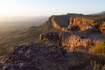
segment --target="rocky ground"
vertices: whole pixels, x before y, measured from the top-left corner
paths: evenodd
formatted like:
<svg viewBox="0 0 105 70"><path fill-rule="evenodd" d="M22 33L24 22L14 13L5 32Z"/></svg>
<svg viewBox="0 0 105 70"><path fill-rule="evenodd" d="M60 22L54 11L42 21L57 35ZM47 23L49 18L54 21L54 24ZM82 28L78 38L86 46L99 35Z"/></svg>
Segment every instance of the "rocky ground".
<svg viewBox="0 0 105 70"><path fill-rule="evenodd" d="M85 36L83 35L79 35L79 32L78 34L66 32L50 32L48 33L44 33L40 35L40 43L35 43L30 45L26 45L16 46L9 52L8 53L7 55L0 57L0 70L93 70L92 66L91 65L91 61L96 61L100 63L105 64L105 60L104 57L98 57L95 55L91 55L93 54L88 53L89 47L90 49L89 44L95 44L101 40L96 40Z"/></svg>

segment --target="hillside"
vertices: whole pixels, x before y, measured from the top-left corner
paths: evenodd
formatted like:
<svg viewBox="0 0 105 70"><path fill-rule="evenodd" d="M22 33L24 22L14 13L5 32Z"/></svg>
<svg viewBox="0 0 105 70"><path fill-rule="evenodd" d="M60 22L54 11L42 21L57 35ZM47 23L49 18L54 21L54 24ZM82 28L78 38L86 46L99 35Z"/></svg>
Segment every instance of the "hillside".
<svg viewBox="0 0 105 70"><path fill-rule="evenodd" d="M4 52L8 50L12 47L16 45L26 44L30 44L38 41L39 36L41 33L50 32L56 32L61 31L62 33L62 31L66 32L64 31L69 32L74 32L73 28L77 29L79 28L81 32L82 29L82 31L87 29L88 25L89 26L93 28L94 28L94 26L98 29L95 30L98 30L100 24L105 21L105 17L104 15L100 16L94 16L79 14L75 14L69 13L66 15L54 15L49 18L48 21L46 21L43 25L37 26L33 26L25 29L17 30L18 31L7 32L1 33L0 44L0 46L1 54L6 53ZM104 34L96 33L97 35L96 37L94 32L93 34L90 34L90 37L102 40L104 40L103 37L104 39ZM81 23L83 22L84 23L90 23L91 25L86 24L84 27L84 24L80 24ZM74 26L76 25L76 27L76 28L73 26L74 25ZM72 25L73 23L72 28L71 25L71 23ZM77 25L77 23L79 24L80 25ZM74 19L75 21L75 22L73 21ZM91 26L92 24L93 26ZM87 22L88 21L90 22Z"/></svg>
<svg viewBox="0 0 105 70"><path fill-rule="evenodd" d="M74 14L70 14L70 13L66 15L54 15L49 18L43 25L38 26L34 26L21 30L11 32L7 32L1 33L0 44L0 55L4 55L0 57L0 70L97 70L95 69L101 70L105 70L105 15L97 16L90 15Z"/></svg>
<svg viewBox="0 0 105 70"><path fill-rule="evenodd" d="M99 15L97 16L101 15L105 15L105 11L102 12L94 14L90 14L93 15Z"/></svg>
<svg viewBox="0 0 105 70"><path fill-rule="evenodd" d="M44 32L47 32L60 31L55 29L56 28L50 27L47 25L42 25L40 26L34 26L21 30L9 32L6 32L0 35L3 37L0 39L0 55L4 54L5 52L9 52L7 51L11 49L9 48L12 48L14 46L23 44L27 45L25 44L30 44L38 41L39 39L39 35Z"/></svg>

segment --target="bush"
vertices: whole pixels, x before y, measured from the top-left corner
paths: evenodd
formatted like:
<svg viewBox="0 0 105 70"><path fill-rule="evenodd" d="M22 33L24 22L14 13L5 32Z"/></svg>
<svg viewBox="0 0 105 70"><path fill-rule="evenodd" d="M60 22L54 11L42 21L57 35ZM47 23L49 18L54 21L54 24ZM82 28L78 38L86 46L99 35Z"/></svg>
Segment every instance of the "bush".
<svg viewBox="0 0 105 70"><path fill-rule="evenodd" d="M91 61L91 66L93 70L105 70L105 65L95 63L97 62L95 61Z"/></svg>
<svg viewBox="0 0 105 70"><path fill-rule="evenodd" d="M90 51L88 52L91 52L97 55L104 56L105 56L105 43L104 42L100 42L94 46L88 50Z"/></svg>
<svg viewBox="0 0 105 70"><path fill-rule="evenodd" d="M2 56L7 53L7 49L0 47L0 56Z"/></svg>

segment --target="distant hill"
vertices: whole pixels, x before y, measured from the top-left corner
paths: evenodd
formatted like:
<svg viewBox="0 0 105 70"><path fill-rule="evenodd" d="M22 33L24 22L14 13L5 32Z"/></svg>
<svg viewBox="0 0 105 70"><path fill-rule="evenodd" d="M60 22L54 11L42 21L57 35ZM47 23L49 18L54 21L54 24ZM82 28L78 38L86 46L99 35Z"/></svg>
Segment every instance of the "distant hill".
<svg viewBox="0 0 105 70"><path fill-rule="evenodd" d="M93 14L90 15L105 15L105 11L102 12Z"/></svg>
<svg viewBox="0 0 105 70"><path fill-rule="evenodd" d="M42 17L44 16L40 17L0 17L0 31L11 31L20 29L24 29L28 27L34 26L38 26L43 24L44 22L48 20L48 17Z"/></svg>

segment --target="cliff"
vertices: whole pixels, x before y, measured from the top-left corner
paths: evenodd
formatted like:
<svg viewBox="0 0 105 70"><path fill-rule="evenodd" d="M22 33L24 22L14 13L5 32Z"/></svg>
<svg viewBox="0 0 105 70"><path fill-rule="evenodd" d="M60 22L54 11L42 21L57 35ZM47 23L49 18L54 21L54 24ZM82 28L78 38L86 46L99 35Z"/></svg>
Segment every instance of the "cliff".
<svg viewBox="0 0 105 70"><path fill-rule="evenodd" d="M82 23L86 23L94 25L95 23L94 24L95 20L83 17L70 17L70 25L81 24Z"/></svg>
<svg viewBox="0 0 105 70"><path fill-rule="evenodd" d="M81 15L79 16L80 15L75 16L77 15L73 15L67 14L68 15L55 16L57 15L50 17L50 19L44 24L48 24L59 30L66 32L74 30L79 31L84 31L89 29L93 29L92 30L96 28L97 28L97 30L99 29L99 25L102 24L103 20L102 21L103 18L91 16ZM76 26L77 30L72 28L75 28ZM99 30L101 33L102 31Z"/></svg>
<svg viewBox="0 0 105 70"><path fill-rule="evenodd" d="M105 33L105 22L102 22L104 23L99 26L99 30L103 33Z"/></svg>
<svg viewBox="0 0 105 70"><path fill-rule="evenodd" d="M59 16L55 15L49 18L49 19L45 24L52 26L57 29L65 32L76 30L74 31L84 31L89 29L90 30L91 28L92 32L94 30L98 30L103 33L105 32L101 31L105 29L105 28L101 27L103 28L101 30L99 26L104 22L105 22L104 17L102 16L97 16L85 15L79 14L81 15L77 14L79 15L71 14L66 14L68 15L63 15Z"/></svg>

